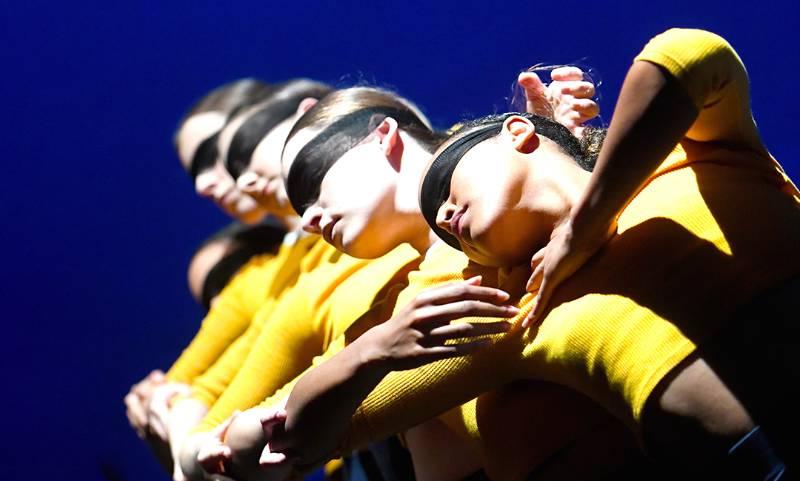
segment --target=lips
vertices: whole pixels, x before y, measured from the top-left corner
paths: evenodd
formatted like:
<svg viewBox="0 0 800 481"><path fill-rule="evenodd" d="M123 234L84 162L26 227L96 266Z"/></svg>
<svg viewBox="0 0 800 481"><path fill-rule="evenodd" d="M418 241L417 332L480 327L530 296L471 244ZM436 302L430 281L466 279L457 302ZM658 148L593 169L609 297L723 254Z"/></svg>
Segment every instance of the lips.
<svg viewBox="0 0 800 481"><path fill-rule="evenodd" d="M462 219L467 207L462 207L459 211L454 214L450 221L450 227L451 233L457 237L461 238L463 233L463 226Z"/></svg>
<svg viewBox="0 0 800 481"><path fill-rule="evenodd" d="M335 217L322 228L322 236L325 241L330 244L334 246L334 235L333 231L334 227L339 220L339 217Z"/></svg>

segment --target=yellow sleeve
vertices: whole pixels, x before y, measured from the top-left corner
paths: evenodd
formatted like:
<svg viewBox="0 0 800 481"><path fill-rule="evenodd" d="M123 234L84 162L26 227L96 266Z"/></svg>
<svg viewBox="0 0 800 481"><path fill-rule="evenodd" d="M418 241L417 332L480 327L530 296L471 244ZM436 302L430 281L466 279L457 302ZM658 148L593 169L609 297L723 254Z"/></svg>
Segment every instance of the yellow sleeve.
<svg viewBox="0 0 800 481"><path fill-rule="evenodd" d="M528 376L523 371L527 365L523 357L527 340L517 330L515 335L511 333L492 337L492 344L469 355L435 362L412 370L392 372L383 379L362 403L353 416L340 448L344 452L408 429L466 403L483 393L494 389L518 378ZM482 285L498 287L498 270L473 264L462 252L453 249L441 242L436 242L428 252L418 271L409 274L409 285L399 295L394 310L395 314L424 290L481 275ZM466 318L456 322L490 322L498 320L491 318ZM522 311L517 318L526 315L529 309L518 304ZM514 299L523 293L511 293Z"/></svg>
<svg viewBox="0 0 800 481"><path fill-rule="evenodd" d="M718 35L706 31L693 29L671 29L650 40L635 60L653 63L668 71L682 86L689 95L699 112L698 118L687 133L686 137L699 142L726 141L764 153L766 152L753 119L750 107L748 75L740 58L727 41Z"/></svg>
<svg viewBox="0 0 800 481"><path fill-rule="evenodd" d="M261 331L265 321L273 309L275 304L274 300L268 300L255 315L250 325L243 335L234 341L218 360L205 372L196 378L192 384L192 397L204 403L207 407L211 407L228 386L247 358Z"/></svg>
<svg viewBox="0 0 800 481"><path fill-rule="evenodd" d="M201 326L194 338L167 373L167 378L174 382L190 383L199 375L207 370L222 354L248 327L254 314L264 301L266 289L275 258L271 255L261 255L253 258L235 275L223 290L203 321Z"/></svg>
<svg viewBox="0 0 800 481"><path fill-rule="evenodd" d="M215 403L196 431L208 431L226 419L236 410L243 410L254 406L293 379L311 364L313 357L325 351L325 337L330 330L327 326L330 304L328 300L331 294L344 279L368 261L338 255L330 262L324 262L312 271L301 276L293 287L279 298L272 314L266 322L244 363L230 384Z"/></svg>

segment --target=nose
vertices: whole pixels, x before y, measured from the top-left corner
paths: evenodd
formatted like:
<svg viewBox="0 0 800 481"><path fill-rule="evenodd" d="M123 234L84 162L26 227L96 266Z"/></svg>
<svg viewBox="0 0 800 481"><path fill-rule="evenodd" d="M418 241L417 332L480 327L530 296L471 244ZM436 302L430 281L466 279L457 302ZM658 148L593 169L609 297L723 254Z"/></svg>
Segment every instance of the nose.
<svg viewBox="0 0 800 481"><path fill-rule="evenodd" d="M323 215L323 210L316 205L312 205L306 209L301 219L302 227L304 231L314 234L321 234L322 231L321 226L321 222Z"/></svg>
<svg viewBox="0 0 800 481"><path fill-rule="evenodd" d="M213 176L201 174L195 180L195 189L197 194L202 197L207 198L212 198L217 185L217 183Z"/></svg>
<svg viewBox="0 0 800 481"><path fill-rule="evenodd" d="M236 182L237 186L242 192L249 193L255 192L258 188L260 176L254 172L246 172L239 176Z"/></svg>
<svg viewBox="0 0 800 481"><path fill-rule="evenodd" d="M442 205L437 212L436 221L436 225L440 228L452 234L451 229L451 221L453 217L457 210L457 206L452 203L446 200Z"/></svg>

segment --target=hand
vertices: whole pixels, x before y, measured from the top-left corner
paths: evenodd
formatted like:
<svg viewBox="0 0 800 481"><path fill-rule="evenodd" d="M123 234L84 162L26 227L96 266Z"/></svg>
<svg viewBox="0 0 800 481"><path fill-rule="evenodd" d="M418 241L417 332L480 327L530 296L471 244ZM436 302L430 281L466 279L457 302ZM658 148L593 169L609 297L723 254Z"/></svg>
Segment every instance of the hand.
<svg viewBox="0 0 800 481"><path fill-rule="evenodd" d="M178 383L164 383L154 389L147 405L147 415L149 431L164 442L169 442L168 427L168 423L170 407L170 402L176 395L187 395L191 394L191 389L189 385Z"/></svg>
<svg viewBox="0 0 800 481"><path fill-rule="evenodd" d="M572 275L592 257L613 234L616 230L616 223L609 227L604 234L588 234L578 235L573 228L573 224L570 219L560 225L556 226L547 245L534 254L531 261L532 274L525 289L530 292L538 292L534 301L534 307L530 314L523 320L522 326L526 327L535 322L539 322L557 286Z"/></svg>
<svg viewBox="0 0 800 481"><path fill-rule="evenodd" d="M124 402L126 406L126 414L129 422L136 432L139 437L143 439L146 437L148 426L146 405L154 389L159 385L163 384L166 380L163 372L159 370L153 370L148 376L138 383L132 386L130 392L124 397Z"/></svg>
<svg viewBox="0 0 800 481"><path fill-rule="evenodd" d="M195 444L197 452L196 460L205 472L212 474L225 474L224 463L229 462L232 458L232 451L224 442L225 437L228 429L241 412L235 411L232 415L221 424L206 434Z"/></svg>
<svg viewBox="0 0 800 481"><path fill-rule="evenodd" d="M293 459L286 456L286 453L277 452L272 450L271 441L273 439L276 429L282 429L288 415L284 409L259 409L258 412L264 436L267 441L259 460L259 465L263 468L268 468L287 467L287 465L293 464Z"/></svg>
<svg viewBox="0 0 800 481"><path fill-rule="evenodd" d="M498 289L480 286L481 280L480 276L464 281L423 291L417 297L390 320L366 332L362 341L366 347L368 360L376 360L387 363L388 370L399 370L412 369L438 360L467 354L489 342L484 339L452 344L445 344L450 340L490 335L506 332L512 325L505 321L450 324L451 320L474 316L511 318L519 312L516 307L501 304L509 299L508 293Z"/></svg>
<svg viewBox="0 0 800 481"><path fill-rule="evenodd" d="M590 82L584 80L583 72L577 67L567 66L554 69L551 73L551 84L544 85L535 72L522 72L518 78L518 83L525 92L527 112L553 119L568 128L576 137L581 138L585 123L599 114L599 106L592 98L595 93L595 86Z"/></svg>

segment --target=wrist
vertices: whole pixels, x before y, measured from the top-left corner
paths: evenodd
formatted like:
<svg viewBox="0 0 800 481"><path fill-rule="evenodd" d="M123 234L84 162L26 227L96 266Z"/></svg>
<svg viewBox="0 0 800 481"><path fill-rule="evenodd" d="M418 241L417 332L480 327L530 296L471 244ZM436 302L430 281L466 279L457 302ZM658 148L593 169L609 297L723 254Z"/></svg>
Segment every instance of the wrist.
<svg viewBox="0 0 800 481"><path fill-rule="evenodd" d="M355 353L356 364L354 367L354 371L362 375L383 377L391 371L389 364L389 360L386 354L386 350L381 348L381 341L382 326L376 326L354 341L351 345Z"/></svg>
<svg viewBox="0 0 800 481"><path fill-rule="evenodd" d="M568 222L572 236L580 245L581 241L596 239L607 239L616 226L616 220L622 207L616 208L612 203L605 200L602 187L588 188L587 193L582 200L571 210Z"/></svg>

